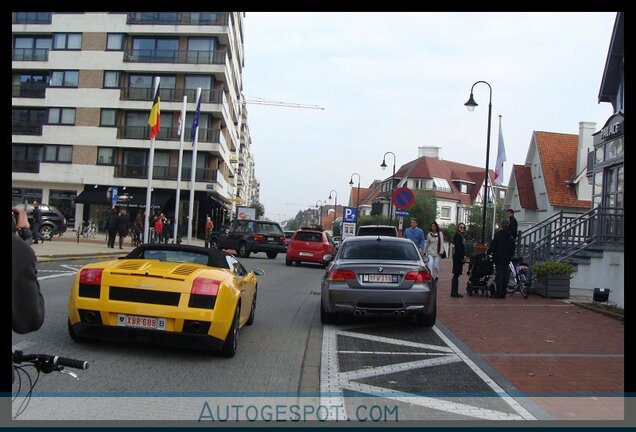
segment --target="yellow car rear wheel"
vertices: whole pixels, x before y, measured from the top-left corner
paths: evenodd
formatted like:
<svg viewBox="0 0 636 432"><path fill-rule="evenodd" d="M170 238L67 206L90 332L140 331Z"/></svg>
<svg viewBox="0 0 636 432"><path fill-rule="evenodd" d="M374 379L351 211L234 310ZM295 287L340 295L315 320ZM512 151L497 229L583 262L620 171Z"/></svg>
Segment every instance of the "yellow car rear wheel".
<svg viewBox="0 0 636 432"><path fill-rule="evenodd" d="M239 329L240 325L239 320L240 310L237 305L234 316L232 324L222 348L221 353L222 356L229 358L233 357L236 353L238 343L239 333Z"/></svg>

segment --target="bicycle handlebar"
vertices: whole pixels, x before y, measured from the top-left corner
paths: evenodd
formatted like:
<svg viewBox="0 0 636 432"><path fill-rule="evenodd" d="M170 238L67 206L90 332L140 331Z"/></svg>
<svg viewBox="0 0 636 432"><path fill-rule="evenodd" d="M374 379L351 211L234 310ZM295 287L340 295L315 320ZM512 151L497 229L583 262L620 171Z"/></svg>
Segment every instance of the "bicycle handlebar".
<svg viewBox="0 0 636 432"><path fill-rule="evenodd" d="M44 354L23 354L23 351L16 350L12 356L13 362L16 363L28 362L33 364L38 370L42 370L43 372L48 373L58 369L60 367L68 367L85 370L89 368L89 363L85 361L62 357Z"/></svg>

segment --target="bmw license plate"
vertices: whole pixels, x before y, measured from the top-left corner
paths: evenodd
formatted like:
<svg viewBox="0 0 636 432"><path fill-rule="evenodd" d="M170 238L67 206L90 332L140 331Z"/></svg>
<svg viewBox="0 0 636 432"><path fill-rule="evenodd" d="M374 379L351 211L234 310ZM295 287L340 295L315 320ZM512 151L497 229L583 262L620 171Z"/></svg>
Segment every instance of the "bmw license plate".
<svg viewBox="0 0 636 432"><path fill-rule="evenodd" d="M118 314L117 321L118 326L130 327L147 329L160 330L166 330L166 325L167 319L163 318L149 317L130 315Z"/></svg>
<svg viewBox="0 0 636 432"><path fill-rule="evenodd" d="M383 274L362 274L362 282L379 283L397 283L398 279L397 275Z"/></svg>
<svg viewBox="0 0 636 432"><path fill-rule="evenodd" d="M299 255L302 256L309 257L313 256L313 253L309 252L300 252Z"/></svg>

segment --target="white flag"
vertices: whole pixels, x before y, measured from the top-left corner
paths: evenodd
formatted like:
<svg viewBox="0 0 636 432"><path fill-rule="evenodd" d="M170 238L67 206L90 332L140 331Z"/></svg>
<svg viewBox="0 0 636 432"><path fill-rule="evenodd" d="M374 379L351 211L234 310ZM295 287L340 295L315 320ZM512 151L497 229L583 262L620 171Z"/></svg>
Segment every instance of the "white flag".
<svg viewBox="0 0 636 432"><path fill-rule="evenodd" d="M495 168L495 184L500 185L503 183L504 171L503 172L504 167L504 163L506 160L506 156L503 138L502 132L501 121L500 117L499 128L498 153Z"/></svg>

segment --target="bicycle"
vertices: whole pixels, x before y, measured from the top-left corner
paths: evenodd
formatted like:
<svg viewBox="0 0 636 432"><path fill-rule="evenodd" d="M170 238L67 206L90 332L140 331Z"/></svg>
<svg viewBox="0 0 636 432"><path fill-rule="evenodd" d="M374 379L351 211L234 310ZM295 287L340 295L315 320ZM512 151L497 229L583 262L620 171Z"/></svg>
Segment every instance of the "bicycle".
<svg viewBox="0 0 636 432"><path fill-rule="evenodd" d="M14 420L22 414L28 406L32 395L33 390L37 383L41 373L47 374L55 371L66 374L76 379L80 379L74 372L65 370L64 367L67 367L84 370L88 369L89 363L85 361L45 354L24 354L21 350L17 350L12 353L13 366L16 373L18 385L18 390L13 394L12 403L19 397L22 390L22 378L21 374L28 378L29 388L17 409L16 414L12 417ZM25 367L30 366L34 367L37 372L34 382ZM23 366L18 366L23 363L30 363Z"/></svg>
<svg viewBox="0 0 636 432"><path fill-rule="evenodd" d="M511 273L509 282L506 288L506 293L511 295L518 291L520 292L523 297L527 299L529 295L529 282L527 279L527 266L523 264L523 257L513 257L510 262L509 265Z"/></svg>

